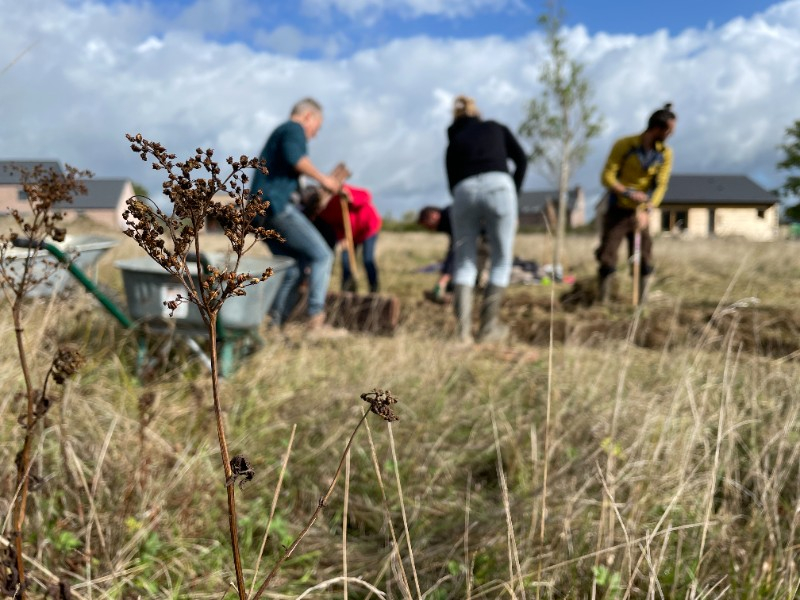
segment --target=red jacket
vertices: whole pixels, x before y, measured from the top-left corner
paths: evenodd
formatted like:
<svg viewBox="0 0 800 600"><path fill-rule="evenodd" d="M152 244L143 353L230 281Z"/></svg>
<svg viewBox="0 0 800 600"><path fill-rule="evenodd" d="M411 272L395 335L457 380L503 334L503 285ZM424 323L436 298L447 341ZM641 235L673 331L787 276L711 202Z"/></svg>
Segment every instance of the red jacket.
<svg viewBox="0 0 800 600"><path fill-rule="evenodd" d="M381 228L382 222L381 217L372 203L370 191L345 184L342 189L349 195L348 207L353 238L353 242L356 246L378 233ZM317 217L328 223L334 230L338 241L344 239L345 235L340 195L332 197Z"/></svg>

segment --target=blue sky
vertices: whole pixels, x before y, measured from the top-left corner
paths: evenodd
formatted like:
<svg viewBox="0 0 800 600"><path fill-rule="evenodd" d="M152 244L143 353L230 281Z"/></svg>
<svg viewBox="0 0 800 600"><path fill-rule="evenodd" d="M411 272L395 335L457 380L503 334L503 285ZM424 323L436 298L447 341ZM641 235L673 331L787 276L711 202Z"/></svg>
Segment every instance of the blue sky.
<svg viewBox="0 0 800 600"><path fill-rule="evenodd" d="M545 0L530 1L514 0L486 0L435 2L382 2L366 0L329 2L308 0L292 3L282 0L246 3L232 9L247 14L247 25L230 28L222 21L206 24L206 39L228 42L240 41L257 47L268 45L271 49L305 57L320 56L324 51L312 45L295 53L293 43L281 47L280 38L267 45L259 34L293 27L310 40L335 37L339 40L337 56L347 56L359 50L382 45L394 39L424 36L466 39L495 35L511 39L523 37L536 27L537 17L546 8ZM737 17L748 18L770 5L766 0L672 0L666 3L648 1L620 0L606 3L593 0L574 0L562 3L565 13L564 23L568 26L584 26L590 34L600 33L641 35L664 29L675 35L689 28L700 29L717 26ZM148 3L119 0L102 0L109 5L132 4L149 5L163 17L165 29L178 22L198 4L195 0L152 0Z"/></svg>
<svg viewBox="0 0 800 600"><path fill-rule="evenodd" d="M353 183L370 188L384 214L398 215L426 204L447 204L450 200L442 164L453 96L464 93L474 96L483 114L518 129L529 101L543 92L538 76L545 56L543 36L535 21L544 4L517 0L259 0L0 0L4 28L0 43L0 158L54 159L94 171L99 177L128 177L152 190L160 189L159 173L147 169L129 150L123 134L140 132L184 157L198 146L213 147L219 156L257 155L271 129L286 118L290 107L299 97L314 96L325 106L325 125L310 145L311 159L324 170L344 159L354 174ZM768 189L778 187L786 175L775 168L784 131L800 114L800 0L755 1L675 0L667 3L568 1L564 34L570 54L583 64L605 127L571 181L586 188L589 201L601 194L598 174L614 138L641 131L650 112L671 100L679 117L673 144L676 173L744 173ZM525 189L552 189L553 182L534 165L526 178Z"/></svg>

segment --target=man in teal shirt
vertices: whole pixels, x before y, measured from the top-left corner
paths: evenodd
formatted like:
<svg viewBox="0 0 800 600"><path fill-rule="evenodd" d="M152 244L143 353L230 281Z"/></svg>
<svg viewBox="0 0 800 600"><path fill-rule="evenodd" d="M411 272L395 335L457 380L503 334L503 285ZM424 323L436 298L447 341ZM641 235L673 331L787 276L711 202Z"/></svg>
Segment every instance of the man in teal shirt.
<svg viewBox="0 0 800 600"><path fill-rule="evenodd" d="M254 194L260 189L270 204L266 216L260 223L265 228L274 230L284 238L284 242L272 239L265 240L273 254L291 257L296 261L296 266L286 272L270 311L272 322L282 327L297 302L299 286L307 269L309 270L307 320L309 330L324 330L324 308L334 256L332 251L317 229L293 202L299 193L299 177L305 175L317 180L324 188L332 192L338 192L341 186L338 180L319 171L307 156L307 141L315 137L323 122L322 108L315 99L307 98L298 102L292 109L289 120L277 127L270 135L259 157L265 161L268 175L256 170L251 186Z"/></svg>

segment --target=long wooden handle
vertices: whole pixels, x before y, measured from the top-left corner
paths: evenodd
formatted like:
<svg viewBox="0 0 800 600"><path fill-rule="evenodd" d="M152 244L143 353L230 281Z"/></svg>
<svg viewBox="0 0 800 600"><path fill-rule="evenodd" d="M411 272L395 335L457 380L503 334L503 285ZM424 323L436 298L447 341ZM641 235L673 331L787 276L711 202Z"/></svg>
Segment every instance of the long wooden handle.
<svg viewBox="0 0 800 600"><path fill-rule="evenodd" d="M356 268L355 251L349 211L348 200L346 193L344 191L339 195L342 214L345 236L346 247L348 252L348 260L352 276L355 280L357 271Z"/></svg>
<svg viewBox="0 0 800 600"><path fill-rule="evenodd" d="M633 306L638 306L640 301L639 292L641 273L641 232L638 226L634 234L633 265L633 296L632 300Z"/></svg>

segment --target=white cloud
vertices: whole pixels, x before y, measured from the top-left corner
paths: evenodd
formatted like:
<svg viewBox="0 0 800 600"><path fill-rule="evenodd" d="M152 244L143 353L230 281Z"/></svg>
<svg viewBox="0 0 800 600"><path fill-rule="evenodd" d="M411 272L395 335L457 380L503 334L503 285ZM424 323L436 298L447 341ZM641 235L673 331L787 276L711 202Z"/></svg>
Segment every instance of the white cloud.
<svg viewBox="0 0 800 600"><path fill-rule="evenodd" d="M150 36L142 43L135 47L135 50L140 53L145 53L147 52L160 50L163 46L163 41L154 36Z"/></svg>
<svg viewBox="0 0 800 600"><path fill-rule="evenodd" d="M147 7L119 4L109 6L63 0L0 1L5 30L0 39L0 72L31 44L36 44L0 77L0 158L55 158L104 176L128 176L156 192L162 180L129 150L123 134L139 132L183 156L199 145L214 147L220 157L258 154L270 130L285 118L292 103L306 95L316 96L326 108L326 121L318 138L311 142L311 156L324 170L344 159L354 172L353 183L371 188L381 209L397 216L424 203L449 203L443 164L451 97L460 92L475 96L484 114L516 128L523 118L526 101L539 92L538 71L544 48L538 31L518 40L489 37L466 40L419 37L395 41L342 58L303 60L238 44L211 43L188 25L166 28ZM785 175L774 170L784 129L800 116L796 102L800 89L800 0L789 0L748 19L737 19L719 27L686 31L672 37L664 30L646 36L590 34L582 26L568 30L569 46L585 64L595 90L595 100L608 126L574 179L592 192L599 191L598 172L614 137L642 130L650 111L671 100L680 118L673 141L677 172L733 172L751 174L766 186L777 187ZM270 41L277 51L281 43L309 48L311 43L288 29ZM532 168L527 187L538 188L548 185Z"/></svg>

